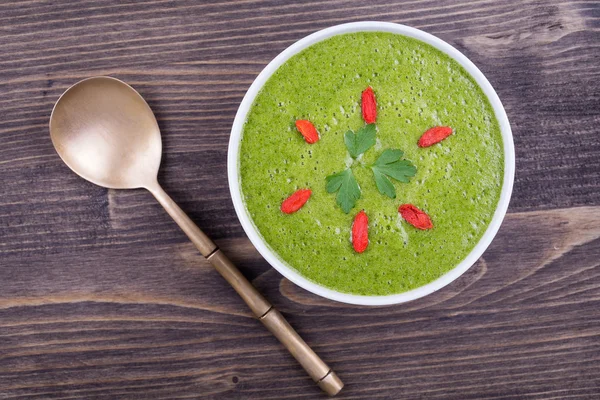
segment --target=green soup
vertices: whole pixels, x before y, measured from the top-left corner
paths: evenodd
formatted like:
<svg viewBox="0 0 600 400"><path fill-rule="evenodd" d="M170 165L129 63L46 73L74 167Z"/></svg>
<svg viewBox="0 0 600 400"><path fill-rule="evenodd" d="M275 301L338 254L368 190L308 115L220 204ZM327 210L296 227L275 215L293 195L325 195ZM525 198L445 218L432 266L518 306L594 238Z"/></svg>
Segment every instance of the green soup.
<svg viewBox="0 0 600 400"><path fill-rule="evenodd" d="M463 260L481 238L490 222L498 202L502 186L504 158L501 133L491 105L475 81L457 62L428 44L401 35L378 32L363 32L336 36L311 46L287 61L272 75L254 101L243 129L239 165L243 198L251 219L264 239L281 260L313 282L341 292L363 295L390 295L417 288L439 278ZM370 165L388 148L401 149L418 170L409 183L393 182L398 196L394 199L384 196L377 190ZM377 143L357 161L350 158L344 143L344 132L362 128L361 93L368 85L374 89L378 104ZM336 204L335 195L325 190L326 176L345 170L350 165L363 194L348 215ZM369 245L365 253L357 254L351 245L351 228L354 216L363 208L369 217ZM411 203L428 213L434 224L434 229L421 231L401 219L397 208L404 203ZM313 196L297 213L287 215L280 211L281 202L299 188L311 188ZM451 126L455 134L429 148L418 148L417 141L427 129L439 125ZM293 125L297 119L309 119L320 133L321 139L316 144L308 145Z"/></svg>

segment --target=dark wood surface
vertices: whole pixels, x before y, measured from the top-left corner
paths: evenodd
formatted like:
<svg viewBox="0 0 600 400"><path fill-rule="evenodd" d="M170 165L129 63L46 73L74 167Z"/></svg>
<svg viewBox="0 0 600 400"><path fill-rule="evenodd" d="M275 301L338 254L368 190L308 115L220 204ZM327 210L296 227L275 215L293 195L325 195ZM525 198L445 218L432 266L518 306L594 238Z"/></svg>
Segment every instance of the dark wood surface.
<svg viewBox="0 0 600 400"><path fill-rule="evenodd" d="M204 230L213 237L347 384L340 399L591 399L600 397L600 50L600 4L596 1L343 1L284 2L280 1L43 1L0 2L0 399L308 399L324 397L290 356L252 316L223 280L212 270L147 191L109 191L87 183L68 170L53 150L47 127L51 107L64 89L83 77L104 74L124 79L138 89L156 112L164 137L164 155L160 178L165 188ZM283 279L252 249L237 220L229 197L226 175L227 140L235 112L251 81L274 56L299 38L329 25L358 20L392 21L427 30L459 48L486 74L504 103L513 128L517 157L515 190L508 215L496 239L480 261L455 283L435 294L409 304L376 308L343 305L314 296Z"/></svg>

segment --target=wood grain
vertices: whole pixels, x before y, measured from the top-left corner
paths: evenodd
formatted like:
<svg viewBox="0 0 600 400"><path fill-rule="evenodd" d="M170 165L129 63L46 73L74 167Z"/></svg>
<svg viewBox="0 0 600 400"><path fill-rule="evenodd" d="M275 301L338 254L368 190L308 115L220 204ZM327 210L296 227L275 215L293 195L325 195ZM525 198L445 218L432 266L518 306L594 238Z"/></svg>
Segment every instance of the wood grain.
<svg viewBox="0 0 600 400"><path fill-rule="evenodd" d="M66 87L86 76L105 74L124 79L141 92L156 113L163 135L164 153L160 179L167 191L223 249L326 361L336 369L347 385L341 399L592 399L600 397L600 57L600 4L596 1L349 1L345 0L292 2L243 0L191 1L23 1L0 2L0 367L0 399L300 399L323 398L316 387L280 345L251 316L231 288L209 267L150 195L143 191L108 191L81 180L64 166L53 150L46 127L53 104ZM309 33L335 24L363 20L381 20L407 24L433 33L460 49L483 71L497 91L510 117L517 151L517 175L510 212L496 239L480 261L452 285L423 299L402 306L365 308L331 302L310 294L282 278L253 250L238 222L230 200L226 176L227 140L235 112L248 86L264 66L284 48Z"/></svg>

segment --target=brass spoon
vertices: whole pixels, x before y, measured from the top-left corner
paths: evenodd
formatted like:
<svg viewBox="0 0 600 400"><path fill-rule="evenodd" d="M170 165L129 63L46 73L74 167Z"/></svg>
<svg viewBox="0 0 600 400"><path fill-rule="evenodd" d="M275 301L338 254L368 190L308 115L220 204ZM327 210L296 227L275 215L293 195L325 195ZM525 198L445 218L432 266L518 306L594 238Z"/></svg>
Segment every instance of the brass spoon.
<svg viewBox="0 0 600 400"><path fill-rule="evenodd" d="M163 190L156 180L161 158L162 145L160 131L154 115L145 100L131 87L118 79L107 77L93 77L79 82L72 86L58 99L50 118L50 133L53 144L63 161L76 173L88 181L107 188L122 189L145 188L150 191L190 239L201 253L231 285L251 309L254 314L280 341L304 368L321 389L330 395L336 395L344 385L337 376L302 339L275 308L260 294L218 248L192 221Z"/></svg>

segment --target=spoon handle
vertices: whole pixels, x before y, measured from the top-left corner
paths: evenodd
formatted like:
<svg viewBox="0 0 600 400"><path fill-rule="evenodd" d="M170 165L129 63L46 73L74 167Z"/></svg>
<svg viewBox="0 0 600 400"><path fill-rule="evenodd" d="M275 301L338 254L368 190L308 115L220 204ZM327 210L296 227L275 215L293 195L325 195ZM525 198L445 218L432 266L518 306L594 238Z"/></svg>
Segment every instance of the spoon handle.
<svg viewBox="0 0 600 400"><path fill-rule="evenodd" d="M330 395L335 395L342 389L343 383L337 376L304 341L285 319L254 287L222 252L215 243L202 232L157 183L148 187L148 189L187 235L201 253L230 284L251 309L253 313L267 328L288 350L307 372L320 388Z"/></svg>

